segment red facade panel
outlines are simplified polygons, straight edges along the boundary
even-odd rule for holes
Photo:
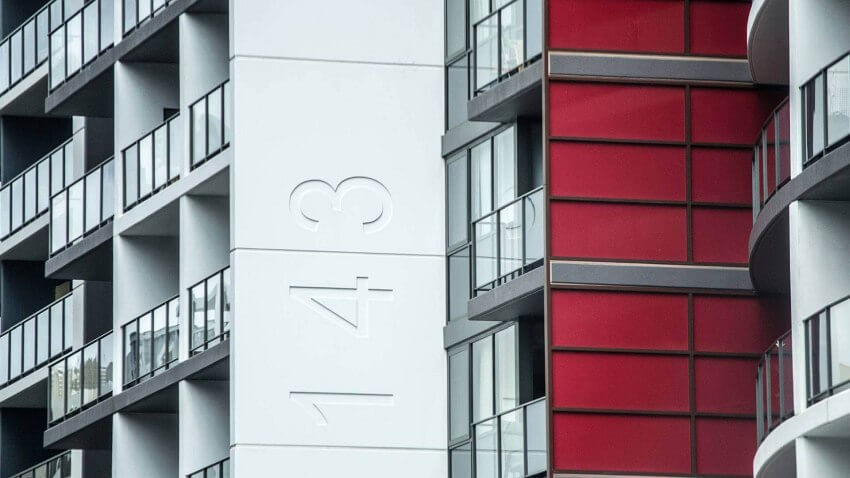
[[[744,297],[702,296],[696,295],[694,299],[694,342],[696,351],[748,354],[753,353],[763,353],[772,342],[789,328],[789,319],[787,315],[787,305],[767,303],[764,299]]]
[[[551,203],[551,248],[553,256],[568,257],[621,259],[638,259],[662,261],[683,261],[687,259],[686,208],[676,206],[637,205],[571,202],[563,201]]]
[[[690,50],[692,54],[699,55],[726,56],[747,57],[747,23],[751,6],[749,2],[728,1],[690,0]]]
[[[698,412],[734,414],[755,414],[754,385],[754,372],[757,366],[757,359],[729,358],[719,358],[697,357],[695,361],[695,388],[696,408]]]
[[[551,49],[670,53],[684,53],[684,2],[680,0],[552,0],[549,4],[549,44]]]
[[[685,295],[558,290],[551,293],[552,341],[553,346],[580,347],[596,347],[621,349],[688,350],[688,301]]]
[[[691,132],[693,141],[699,143],[713,143],[751,145],[756,139],[762,124],[781,99],[775,94],[768,94],[755,90],[738,89],[691,88]]]
[[[552,360],[552,378],[553,406],[558,408],[632,410],[651,411],[687,411],[689,407],[689,382],[688,375],[689,365],[687,356],[670,356],[618,353],[554,352]]]
[[[754,438],[756,434],[756,420],[739,419],[698,418],[696,424],[696,447],[697,473],[705,475],[728,475],[751,476],[753,464],[753,460],[757,446]]]
[[[622,85],[559,82],[550,84],[550,131],[553,136],[672,141],[684,141],[685,101],[683,87]]]
[[[735,263],[746,264],[748,260],[748,241],[752,223],[752,213],[750,209],[703,208],[692,209],[693,258],[695,262],[706,263]]]
[[[550,147],[550,186],[552,195],[557,196],[666,200],[685,201],[686,194],[685,148],[677,147],[568,142],[553,142]]]
[[[749,205],[752,201],[752,150],[738,149],[703,148],[691,148],[692,199],[696,202],[738,204]]]
[[[610,471],[685,474],[690,472],[690,425],[688,417],[664,417],[612,415],[555,413],[553,417],[553,459],[555,468],[559,470],[590,471]]]

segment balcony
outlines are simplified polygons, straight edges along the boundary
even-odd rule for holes
[[[189,314],[192,319],[190,341],[190,355],[201,353],[214,345],[227,339],[229,335],[229,327],[231,319],[231,308],[232,286],[231,272],[229,266],[189,288],[190,308]]]
[[[230,476],[229,463],[229,458],[223,460],[203,469],[188,475],[188,478],[227,478]]]
[[[70,349],[72,345],[73,321],[73,291],[27,318],[0,336],[0,388],[13,383],[43,366],[49,361],[60,356]]]
[[[847,96],[850,91],[850,55],[846,55],[825,68],[818,73],[802,87],[801,98],[803,145],[803,168],[808,167],[827,153],[846,143],[850,136],[850,104],[847,100]]]
[[[180,177],[183,164],[182,131],[183,125],[179,114],[171,117],[145,136],[123,150],[122,154],[124,181],[124,191],[123,206],[125,212],[165,188]]]
[[[196,168],[229,146],[231,134],[232,96],[229,80],[225,81],[203,97],[190,105],[190,138],[191,170]]]
[[[70,478],[74,477],[72,463],[72,451],[66,451],[31,468],[12,476],[11,478]]]
[[[757,440],[760,444],[772,430],[783,422],[794,415],[792,343],[791,332],[788,331],[776,340],[764,354],[759,362],[756,375]]]
[[[513,0],[491,12],[474,24],[474,58],[473,81],[475,96],[510,77],[541,57],[542,49],[542,10],[540,0]]]
[[[123,0],[123,10],[124,15],[123,22],[123,35],[126,36],[139,26],[160,13],[169,5],[176,0]]]
[[[131,387],[166,370],[178,360],[180,319],[179,314],[179,297],[175,297],[143,314],[122,327],[124,367],[123,382],[124,389]]]
[[[51,364],[48,379],[48,421],[51,426],[112,395],[113,389],[113,333],[109,332],[86,345],[82,349],[68,355]]]
[[[52,197],[50,209],[51,216],[50,225],[50,255],[53,256],[74,244],[79,240],[110,221],[114,214],[114,160],[110,158],[90,171],[84,176]]]
[[[766,121],[754,145],[753,170],[753,201],[754,221],[761,209],[776,192],[790,180],[791,173],[790,166],[790,105],[787,97],[771,114]]]
[[[545,398],[541,398],[473,424],[473,438],[472,455],[474,466],[473,475],[477,478],[523,478],[545,474],[548,468],[546,428],[547,414]]]
[[[67,20],[56,28],[51,28],[50,39],[50,57],[49,90],[53,91],[79,72],[101,54],[113,46],[114,0],[92,0],[76,13],[67,17]]]
[[[7,238],[48,211],[51,197],[66,187],[73,179],[74,142],[79,139],[72,137],[17,176],[0,190],[0,240]]]
[[[850,332],[850,298],[845,298],[828,306],[804,321],[806,351],[807,401],[809,405],[813,404],[837,393],[850,388],[850,351],[846,345]]]
[[[473,223],[473,260],[474,296],[493,289],[541,265],[543,260],[543,224],[545,216],[543,189],[539,187],[511,201]]]

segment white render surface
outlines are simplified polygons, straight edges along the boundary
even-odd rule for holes
[[[235,477],[260,476],[282,466],[296,476],[446,477],[446,370],[441,331],[445,322],[444,181],[439,139],[443,126],[442,93],[442,2],[423,0],[353,3],[345,1],[315,2],[260,0],[251,2],[231,1],[231,77],[234,95],[233,161],[231,171],[231,263],[234,274],[234,319],[231,343],[231,455]]]

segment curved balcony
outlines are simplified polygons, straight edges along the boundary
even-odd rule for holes
[[[775,84],[788,84],[789,80],[789,0],[753,0],[748,19],[747,36],[748,58],[753,80],[758,83]]]
[[[791,331],[788,331],[776,340],[763,355],[757,367],[756,380],[757,438],[758,443],[762,443],[769,433],[786,420],[794,415],[793,388],[793,364]]]

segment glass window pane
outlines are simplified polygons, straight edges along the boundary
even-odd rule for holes
[[[850,380],[850,300],[846,300],[830,308],[830,314],[831,366],[832,376],[831,385],[833,386],[841,384]]]
[[[132,205],[137,201],[139,196],[138,191],[138,150],[136,145],[134,145],[124,151],[124,174],[125,178],[124,185],[124,203],[125,207]]]
[[[538,401],[526,407],[526,425],[527,435],[526,439],[528,475],[532,475],[540,472],[544,472],[547,468],[547,451],[546,428],[546,401]]]
[[[473,24],[479,21],[485,17],[490,11],[489,4],[489,0],[469,0],[470,21]]]
[[[35,22],[29,22],[24,25],[23,31],[24,51],[24,70],[25,74],[31,71],[36,66],[36,37]]]
[[[49,311],[43,311],[37,315],[35,319],[37,328],[36,339],[36,348],[37,352],[36,359],[37,364],[42,364],[48,360],[49,356]]]
[[[39,214],[47,210],[49,206],[50,193],[49,184],[50,179],[49,166],[49,161],[43,160],[38,164],[37,169],[37,213]]]
[[[833,144],[850,133],[850,75],[850,57],[846,57],[827,69],[827,124],[828,144]]]
[[[0,338],[0,384],[5,384],[9,379],[9,334],[3,334]]]
[[[209,95],[208,100],[208,152],[211,153],[221,148],[222,144],[222,96],[222,90],[218,89]]]
[[[63,189],[65,185],[64,180],[64,171],[65,167],[64,162],[64,149],[59,149],[51,154],[50,160],[51,164],[51,196],[54,195]]]
[[[29,222],[35,217],[36,213],[37,181],[36,175],[38,171],[34,168],[27,172],[24,176],[24,222]]]
[[[451,478],[471,478],[472,474],[471,444],[466,444],[451,450],[450,449]]]
[[[497,208],[507,203],[516,198],[516,168],[515,145],[515,128],[511,127],[495,136],[493,141],[493,154],[495,169],[495,199]]]
[[[80,14],[68,20],[66,24],[67,36],[67,70],[68,74],[72,74],[78,71],[82,65],[82,20]]]
[[[150,8],[151,4],[151,0],[137,0],[138,10],[138,15],[139,23],[144,20],[148,18],[151,14],[151,10]]]
[[[545,213],[543,203],[543,193],[542,190],[524,198],[524,240],[526,260],[526,265],[543,259],[543,234],[545,217]]]
[[[21,79],[22,75],[23,61],[23,35],[21,31],[19,31],[12,35],[10,42],[11,54],[11,83],[13,84]]]
[[[191,112],[192,118],[191,143],[192,151],[191,156],[192,164],[196,165],[206,157],[206,113],[205,108],[206,102],[202,100],[193,106]]]
[[[73,343],[73,322],[74,316],[73,299],[73,295],[68,295],[63,301],[62,307],[64,324],[64,338],[65,348],[69,348]]]
[[[171,361],[177,360],[179,352],[179,329],[180,325],[179,308],[179,299],[172,299],[168,305],[168,360]]]
[[[472,350],[472,423],[493,415],[493,345],[492,336],[488,336],[473,343]]]
[[[191,307],[190,314],[192,318],[192,332],[190,345],[192,349],[204,344],[206,335],[205,328],[206,315],[205,306],[204,284],[202,283],[191,289]]]
[[[85,207],[85,230],[90,231],[99,225],[101,221],[100,215],[101,207],[101,170],[98,169],[88,174],[85,179],[86,186],[85,189],[86,198]]]
[[[17,229],[23,224],[23,181],[21,177],[12,182],[12,196],[11,200],[12,210],[12,223],[11,227],[13,231]]]
[[[495,333],[496,361],[496,399],[497,413],[513,408],[519,405],[517,372],[518,364],[516,325]]]
[[[523,265],[523,255],[522,202],[520,201],[504,207],[499,213],[499,234],[500,238],[499,245],[500,268],[499,275],[502,276],[521,269]]]
[[[209,467],[206,471],[206,474],[205,478],[220,478],[220,468],[217,464],[216,466]]]
[[[50,378],[49,382],[50,394],[50,421],[54,421],[64,416],[65,404],[65,385],[64,381],[65,377],[64,360],[57,363],[50,368]]]
[[[463,347],[460,351],[449,355],[449,381],[450,441],[467,438],[469,434],[470,419],[469,410],[469,356],[468,347]]]
[[[447,188],[448,192],[447,203],[448,229],[448,248],[467,241],[469,222],[467,207],[467,188],[468,182],[466,153],[464,152],[449,160],[447,167]]]
[[[124,0],[123,8],[124,18],[124,33],[134,28],[137,22],[137,11],[136,0]]]
[[[507,413],[501,416],[500,437],[502,478],[525,478],[524,441],[524,423],[523,410],[519,409],[512,412]]]
[[[98,344],[95,342],[86,347],[83,352],[83,405],[88,404],[98,399],[99,369],[98,359],[99,357]]]
[[[492,211],[492,182],[491,159],[491,150],[490,139],[471,149],[471,219],[475,220]]]
[[[232,93],[232,89],[229,81],[224,84],[224,121],[223,144],[229,144],[232,134]]]
[[[103,396],[112,393],[113,389],[113,357],[114,353],[113,334],[111,333],[100,340],[100,346],[99,369],[100,395]]]
[[[474,233],[475,243],[475,282],[476,290],[488,290],[495,286],[494,281],[498,278],[497,261],[497,231],[498,225],[496,221],[498,215],[494,213],[487,217],[481,219],[475,223]]]
[[[10,199],[11,186],[7,186],[0,190],[0,237],[6,237],[10,232],[10,211],[11,203],[10,205],[11,197]]]
[[[478,24],[475,31],[476,39],[475,62],[475,72],[476,76],[475,87],[476,91],[481,90],[497,80],[499,74],[498,69],[499,62],[498,51],[498,15],[494,15]]]
[[[446,33],[446,57],[451,57],[466,49],[466,0],[446,0],[446,25],[445,29]]]
[[[23,346],[23,371],[26,372],[34,368],[35,364],[36,344],[36,325],[34,320],[28,320],[24,322],[23,331],[23,337],[24,341]]]
[[[138,330],[139,350],[138,354],[139,358],[139,376],[143,376],[150,373],[152,369],[152,318],[149,314],[142,317],[138,322],[139,332]]]
[[[502,27],[500,40],[501,42],[501,74],[507,73],[523,64],[525,60],[523,6],[523,2],[516,2],[504,8],[501,12]]]
[[[446,126],[448,130],[455,127],[468,120],[467,103],[469,99],[469,56],[465,55],[456,61],[448,66],[446,71],[447,77],[447,124]]]
[[[449,281],[449,321],[467,316],[467,304],[470,298],[470,275],[469,248],[464,248],[448,257]]]
[[[99,51],[99,41],[98,37],[99,31],[98,21],[99,13],[99,2],[92,2],[87,5],[83,12],[84,43],[83,48],[83,63],[88,63],[96,57]]]
[[[153,368],[156,369],[164,366],[168,363],[167,334],[168,333],[166,321],[167,311],[167,306],[163,305],[154,310],[153,315]]]
[[[40,63],[48,57],[49,51],[48,45],[49,35],[49,27],[48,23],[49,17],[49,9],[45,9],[37,16],[36,23],[37,62]]]
[[[496,417],[475,426],[475,478],[496,478],[498,471],[498,438],[497,434]]]
[[[84,223],[83,197],[84,189],[84,181],[80,181],[68,188],[68,240],[73,241],[82,236]]]
[[[69,413],[81,408],[82,391],[81,372],[81,362],[82,354],[78,352],[71,355],[67,358],[67,382],[68,403],[67,410]]]
[[[526,18],[524,23],[526,31],[525,37],[526,39],[526,61],[535,57],[542,53],[542,27],[543,23],[542,6],[542,0],[525,0],[525,12]]]
[[[115,161],[109,161],[102,166],[102,199],[101,204],[102,208],[101,213],[101,219],[105,221],[106,220],[113,217],[114,213],[114,203]]]
[[[49,314],[50,316],[50,356],[53,357],[59,354],[64,350],[63,333],[63,328],[62,303],[51,306]]]
[[[51,252],[56,252],[64,247],[67,241],[67,232],[66,193],[55,196],[52,201],[51,212]]]
[[[154,159],[153,165],[154,173],[154,188],[162,187],[166,183],[168,175],[167,150],[167,126],[159,127],[155,132],[153,137],[154,147],[153,155]]]
[[[828,358],[826,353],[828,340],[826,325],[826,312],[822,312],[820,315],[812,319],[808,322],[809,342],[808,347],[809,353],[808,362],[810,379],[809,384],[810,388],[808,396],[812,397],[824,392],[828,389]]]
[[[220,288],[220,276],[216,275],[207,280],[206,299],[206,313],[207,329],[206,340],[209,341],[215,338],[221,333],[220,326],[221,319],[219,298]]]
[[[177,178],[182,170],[183,160],[183,138],[182,134],[183,130],[182,117],[179,116],[169,121],[169,178]]]
[[[223,283],[222,288],[222,333],[229,331],[229,326],[231,319],[231,309],[232,287],[232,273],[230,269],[226,269],[222,274]]]
[[[10,379],[14,379],[21,375],[22,368],[22,327],[18,326],[10,332]]]
[[[60,26],[64,21],[62,13],[63,4],[62,0],[53,0],[49,8],[50,10],[50,30],[53,30]]]
[[[66,144],[63,149],[63,160],[64,170],[65,178],[64,176],[65,185],[69,185],[73,182],[74,178],[73,164],[74,152],[74,145],[75,141],[73,140]]]
[[[109,46],[113,44],[114,30],[113,26],[114,18],[114,2],[110,1],[101,1],[100,4],[101,9],[100,14],[101,31],[100,46],[100,50],[104,50]]]
[[[51,51],[50,58],[50,82],[51,88],[54,88],[63,82],[65,78],[65,49],[64,34],[65,26],[53,32],[50,36]]]
[[[0,65],[3,65],[0,68],[0,91],[5,91],[10,85],[9,47],[10,43],[9,41],[4,41],[0,46]]]
[[[139,142],[139,198],[143,197],[151,192],[153,185],[153,145],[151,136],[147,136]]]
[[[823,149],[824,134],[823,127],[823,105],[824,95],[822,81],[820,76],[807,85],[804,90],[806,113],[806,123],[805,127],[806,135],[806,158],[810,158],[820,153]]]
[[[66,19],[72,15],[80,10],[85,2],[85,0],[64,0],[65,4],[64,14]]]
[[[123,351],[124,355],[123,359],[124,373],[123,381],[125,384],[133,381],[139,378],[138,367],[138,335],[137,320],[124,326],[123,331]]]

